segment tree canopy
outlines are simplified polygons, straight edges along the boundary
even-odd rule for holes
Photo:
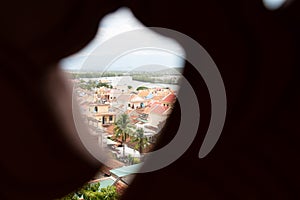
[[[56,200],[78,200],[81,198],[83,198],[85,200],[117,200],[118,198],[118,194],[115,186],[107,186],[109,187],[98,189],[100,188],[100,184],[99,182],[97,183],[89,183],[85,185],[81,188],[76,191]]]
[[[150,145],[150,144],[147,137],[145,137],[144,133],[144,129],[140,128],[138,128],[135,133],[133,137],[132,142],[136,142],[135,146],[134,148],[140,152],[142,154],[144,149],[148,146]]]
[[[121,138],[121,140],[123,148],[123,157],[125,157],[125,148],[124,143],[128,137],[129,135],[133,133],[133,128],[135,127],[131,124],[130,123],[130,119],[128,115],[124,113],[118,118],[115,124],[114,133],[115,138]]]
[[[149,88],[148,87],[142,86],[141,86],[136,89],[137,91],[141,90],[145,90]]]

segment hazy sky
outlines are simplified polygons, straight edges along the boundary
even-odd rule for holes
[[[279,8],[286,2],[288,1],[286,0],[263,0],[264,5],[269,9],[271,10],[275,10]]]
[[[101,22],[99,26],[99,31],[95,38],[91,43],[78,53],[65,59],[61,63],[62,69],[73,70],[80,70],[87,59],[90,64],[97,65],[100,60],[104,55],[96,51],[98,46],[98,49],[101,44],[111,38],[122,33],[130,31],[144,27],[132,14],[130,10],[126,8],[122,8],[114,13],[107,15]],[[111,65],[110,70],[117,70],[128,71],[133,69],[142,65],[161,65],[171,67],[182,67],[184,62],[182,58],[165,51],[159,50],[141,50],[126,55],[119,59]],[[184,55],[184,51],[178,43],[170,39],[151,32],[151,34],[143,34],[138,36],[146,39],[144,40],[151,40],[162,43],[182,55]]]
[[[61,63],[62,69],[76,70],[80,70],[87,59],[89,62],[87,63],[97,66],[99,60],[101,64],[101,58],[105,57],[104,53],[97,52],[97,47],[99,48],[100,44],[115,36],[125,32],[131,31],[137,29],[144,27],[133,15],[129,9],[123,7],[114,13],[107,15],[101,22],[99,26],[99,31],[95,38],[91,43],[78,53],[65,59]],[[164,51],[146,50],[141,51],[133,52],[119,59],[111,65],[110,70],[116,70],[129,71],[139,66],[144,65],[152,65],[150,64],[172,67],[182,67],[184,61],[180,58],[170,53]],[[180,54],[184,55],[184,51],[178,43],[173,40],[168,39],[158,35],[158,34],[150,36],[146,34],[138,36],[146,39],[144,40],[151,40],[151,36],[154,41],[163,43],[170,48],[175,50],[177,52],[181,52]],[[267,8],[272,9],[276,9],[285,3],[286,0],[263,0],[263,2]]]

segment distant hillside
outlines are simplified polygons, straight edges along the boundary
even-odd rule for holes
[[[131,74],[143,74],[160,75],[181,75],[183,68],[178,68],[180,67],[174,68],[170,68],[166,69],[166,67],[150,66],[149,67],[140,69],[134,70],[128,73]]]
[[[133,76],[138,75],[151,76],[158,77],[168,75],[178,76],[182,74],[183,68],[178,68],[180,67],[174,68],[167,68],[163,66],[157,66],[153,65],[155,66],[150,66],[139,68],[135,70],[127,72],[117,71],[96,72],[92,72],[74,71],[66,70],[66,73],[70,75],[70,77],[75,78],[95,78],[106,77],[125,76],[129,76],[127,75]]]
[[[182,71],[183,73],[183,68],[181,68],[177,67],[179,68],[165,69],[158,72],[158,73],[162,74],[177,75],[181,75]]]

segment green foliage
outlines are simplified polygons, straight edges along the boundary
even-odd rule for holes
[[[128,157],[128,161],[129,165],[136,164],[140,163],[141,162],[140,158],[133,157],[130,155],[128,155],[127,159]]]
[[[89,80],[88,82],[82,81],[81,79],[79,86],[81,89],[89,90],[93,90],[91,89],[97,87],[97,85],[96,81]]]
[[[132,86],[128,85],[128,89],[132,89]]]
[[[146,74],[140,74],[138,75],[133,75],[132,78],[133,80],[145,82],[152,82],[155,80],[153,78]]]
[[[177,71],[171,70],[161,70],[163,71],[151,72],[134,72],[130,73],[130,76],[132,76],[133,80],[145,82],[155,83],[174,84],[178,84],[178,76],[181,74]],[[67,72],[69,79],[91,78],[112,77],[128,75],[128,73],[120,72],[71,72]],[[165,75],[173,75],[173,77],[165,77]],[[177,70],[181,71],[180,69]]]
[[[150,73],[146,74],[136,74],[132,75],[132,79],[138,81],[144,82],[155,83],[172,84],[178,84],[178,79],[174,77],[163,77],[163,75],[159,74]]]
[[[137,164],[141,162],[140,158],[133,158],[133,160],[132,164]]]
[[[105,188],[103,188],[101,189],[102,197],[103,200],[117,200],[118,198],[118,194],[116,190],[116,187],[114,186],[109,186]]]
[[[97,88],[104,87],[108,88],[112,88],[112,86],[106,83],[99,82],[96,86]]]
[[[71,193],[67,195],[66,196],[59,199],[57,200],[79,200],[78,196],[74,193]]]
[[[92,184],[87,184],[74,193],[72,193],[58,200],[77,200],[80,198],[78,197],[83,197],[84,200],[117,200],[118,198],[118,194],[115,186],[109,186],[105,188],[101,188],[99,191],[100,183],[90,183]]]
[[[93,78],[110,77],[121,76],[124,74],[121,72],[103,72],[105,73],[99,72],[67,72],[71,78],[77,78],[75,79],[82,78]]]
[[[83,84],[79,84],[79,87],[82,89],[86,90],[90,90],[93,88],[91,86],[85,83],[81,83]]]
[[[133,130],[134,126],[130,124],[130,119],[128,115],[124,113],[118,118],[115,124],[114,133],[114,137],[117,138],[121,137],[123,148],[123,158],[125,155],[125,146],[123,145],[129,135],[133,133]]]
[[[87,190],[95,192],[99,190],[100,184],[100,182],[96,183],[94,183],[88,184]]]
[[[88,82],[83,81],[85,80],[80,80],[79,87],[82,89],[88,90],[92,90],[94,88],[106,87],[107,88],[112,88],[112,86],[106,83],[104,83],[96,81],[89,80]]]
[[[102,188],[99,192],[99,190],[94,191],[92,190],[86,190],[83,194],[83,198],[86,200],[117,200],[118,196],[116,189],[114,186],[109,186],[105,188]]]
[[[144,136],[144,130],[142,128],[138,128],[136,131],[136,132],[133,137],[132,142],[136,142],[136,144],[134,148],[140,152],[141,153],[143,153],[143,150],[150,145],[150,144],[147,137]]]
[[[141,90],[145,90],[149,88],[148,87],[142,86],[141,86],[136,89],[137,91]]]

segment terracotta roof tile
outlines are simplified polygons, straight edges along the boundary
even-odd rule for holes
[[[170,93],[170,94],[163,98],[162,100],[163,102],[174,103],[175,99],[176,101],[176,95],[175,97],[174,93]]]
[[[151,111],[151,113],[160,114],[161,115],[169,108],[159,105],[155,105]]]
[[[164,98],[162,97],[164,96],[160,96],[159,95],[155,96],[151,99],[155,100],[159,100],[158,101]]]

